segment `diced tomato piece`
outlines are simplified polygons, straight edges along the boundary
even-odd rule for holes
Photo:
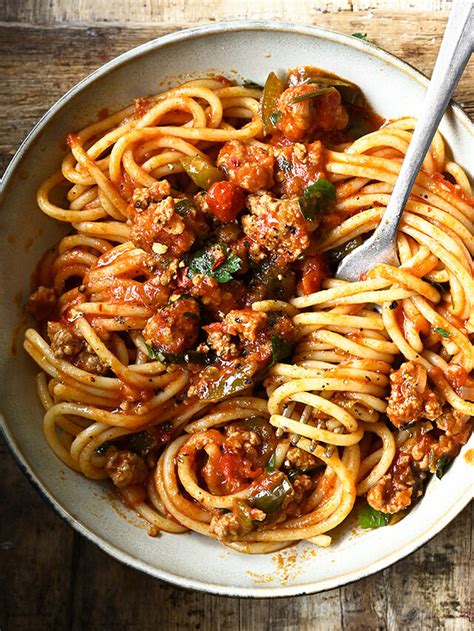
[[[219,464],[223,476],[227,482],[240,478],[239,472],[240,462],[240,458],[234,454],[229,453],[225,453],[220,457]]]
[[[305,296],[320,290],[322,281],[330,275],[329,268],[323,254],[316,254],[316,255],[308,257],[304,260],[301,267],[302,271],[302,277],[300,282],[298,288]]]
[[[246,199],[244,194],[241,188],[236,186],[228,181],[222,181],[220,182],[215,182],[208,190],[206,197],[210,210],[215,217],[222,222],[229,222],[234,220],[244,207]]]
[[[258,468],[253,472],[251,463],[247,460],[236,454],[227,452],[222,454],[219,459],[218,467],[227,483],[234,487],[240,487],[245,484],[245,480],[257,478],[261,474],[262,469]]]

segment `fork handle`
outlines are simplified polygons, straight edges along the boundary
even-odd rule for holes
[[[417,176],[435,133],[452,95],[474,48],[474,0],[454,0],[453,5],[428,88],[425,97],[420,118],[419,118],[384,215],[374,235],[385,240],[394,240],[403,211]]]

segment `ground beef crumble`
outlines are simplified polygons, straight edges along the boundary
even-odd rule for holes
[[[260,195],[248,195],[247,204],[251,214],[243,216],[242,221],[243,230],[250,241],[250,254],[254,260],[259,261],[271,254],[279,257],[282,262],[294,262],[310,247],[310,234],[316,226],[306,220],[301,213],[297,199],[278,199],[268,192]]]
[[[399,452],[394,461],[389,472],[368,492],[367,499],[370,506],[376,510],[391,514],[397,513],[409,506],[412,502],[413,490],[416,480],[412,470],[413,459],[409,453]]]
[[[244,429],[238,425],[230,425],[225,428],[226,438],[225,443],[225,447],[227,451],[253,459],[255,459],[257,455],[256,447],[262,444],[262,439],[256,431]]]
[[[277,123],[279,130],[289,139],[297,142],[309,137],[315,130],[337,130],[344,129],[348,123],[348,114],[341,102],[341,94],[335,89],[311,98],[320,87],[316,84],[302,84],[288,87],[280,96],[278,109],[280,113]]]
[[[176,211],[175,200],[170,196],[156,203],[149,202],[145,209],[138,208],[131,220],[131,241],[138,247],[148,252],[163,256],[180,258],[184,254],[190,250],[195,240],[195,234],[187,228],[184,220]]]
[[[113,483],[119,488],[124,488],[133,484],[143,484],[147,476],[147,469],[145,463],[142,458],[135,453],[127,450],[122,450],[118,451],[114,450],[108,457],[105,467],[105,470],[112,480]]]
[[[287,452],[285,458],[284,465],[288,470],[293,468],[305,470],[306,469],[312,469],[316,467],[318,463],[318,461],[315,456],[300,448],[296,447],[290,447]]]
[[[451,460],[456,457],[461,447],[468,441],[471,431],[470,420],[468,416],[447,407],[435,421],[435,427],[431,430],[424,433],[420,424],[415,425],[411,436],[397,453],[389,470],[375,486],[368,491],[367,499],[370,506],[385,513],[396,513],[406,508],[418,497],[422,495],[422,483],[429,473],[436,473],[439,462],[443,459]]]
[[[47,325],[47,333],[50,340],[52,352],[59,358],[65,358],[77,355],[82,350],[83,344],[83,340],[76,336],[69,328],[58,322],[50,321]]]
[[[109,369],[108,365],[101,360],[85,340],[64,324],[54,321],[47,323],[47,332],[50,340],[51,348],[56,357],[67,360],[74,364],[77,368],[94,374],[101,375],[105,374]]]
[[[251,144],[237,140],[233,140],[225,143],[219,153],[217,165],[225,171],[230,181],[244,190],[250,192],[264,191],[272,188],[274,183],[273,178],[274,157],[272,147],[268,145],[265,149],[256,144]]]
[[[442,409],[442,403],[436,395],[427,384],[427,375],[425,367],[413,360],[402,364],[399,369],[390,374],[391,390],[386,413],[391,422],[397,427],[406,425],[422,418],[433,420],[440,416]]]
[[[266,326],[268,319],[267,314],[249,309],[233,310],[226,314],[222,322],[215,322],[202,328],[207,332],[207,347],[213,349],[219,357],[227,360],[240,356],[242,344],[248,346],[247,342],[256,342],[258,334]]]
[[[275,149],[277,171],[276,169],[275,179],[278,185],[278,190],[283,196],[288,197],[300,196],[306,187],[321,178],[327,179],[327,174],[325,170],[325,164],[326,160],[324,147],[320,140],[307,145],[300,143],[296,143],[292,145],[283,147],[279,147]]]
[[[215,350],[216,355],[224,360],[230,360],[239,356],[240,352],[236,343],[232,341],[231,336],[218,329],[214,330],[208,326],[207,329],[207,342],[197,349],[207,353],[211,349]]]
[[[171,189],[169,182],[166,180],[161,180],[156,182],[149,187],[141,188],[136,188],[134,189],[131,201],[131,205],[138,211],[147,209],[151,204],[155,204],[159,202],[170,195]]]
[[[265,520],[267,516],[263,511],[248,506],[242,502],[234,504],[232,512],[226,513],[217,512],[212,518],[210,524],[210,533],[215,535],[220,541],[230,542],[242,539],[246,535],[255,530],[257,523]]]
[[[257,338],[257,333],[265,327],[269,318],[266,313],[252,310],[253,309],[244,309],[242,310],[232,310],[225,316],[222,327],[224,332],[230,335],[237,335],[246,340],[255,341]]]

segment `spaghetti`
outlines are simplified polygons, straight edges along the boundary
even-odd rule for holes
[[[474,286],[472,272],[474,204],[467,176],[447,155],[442,137],[437,133],[406,207],[397,238],[400,266],[378,265],[357,282],[348,283],[332,277],[338,262],[376,228],[386,206],[416,122],[411,117],[383,123],[369,108],[356,85],[314,68],[297,68],[283,81],[271,72],[264,87],[234,85],[223,77],[193,80],[113,114],[68,137],[69,149],[60,169],[40,186],[37,198],[41,211],[73,228],[40,262],[28,307],[39,323],[26,331],[24,347],[41,369],[36,382],[44,411],[44,433],[53,452],[69,467],[91,479],[111,479],[120,497],[150,524],[150,533],[194,531],[218,539],[242,553],[272,552],[305,538],[323,547],[331,543],[331,531],[349,516],[358,496],[364,498],[366,515],[384,524],[399,517],[419,498],[429,474],[440,474],[469,438],[474,396],[473,378]]]

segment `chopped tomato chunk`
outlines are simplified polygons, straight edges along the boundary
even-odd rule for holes
[[[302,277],[298,287],[299,293],[306,295],[319,291],[323,280],[331,275],[330,273],[328,265],[323,254],[318,254],[305,258],[301,266],[302,272]]]
[[[245,196],[241,188],[228,181],[223,181],[219,182],[214,182],[207,193],[206,198],[210,211],[216,218],[222,222],[228,222],[233,221],[245,206]]]
[[[229,453],[225,453],[220,456],[218,467],[222,473],[223,476],[228,483],[231,482],[237,483],[236,486],[240,486],[247,479],[252,479],[258,477],[262,471],[261,467],[254,471],[253,472],[251,462],[245,459],[242,459],[240,455]]]

